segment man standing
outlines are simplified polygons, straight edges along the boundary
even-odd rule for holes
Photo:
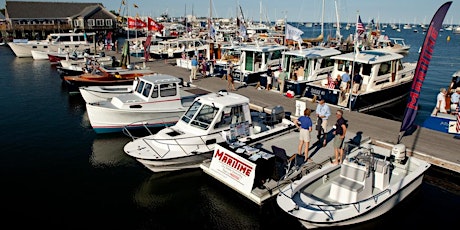
[[[283,68],[278,77],[279,89],[280,94],[283,95],[284,95],[284,88],[286,78],[287,80],[287,76],[288,76],[286,71],[285,68]]]
[[[350,81],[349,70],[350,69],[346,68],[345,72],[341,77],[342,81],[341,84],[342,91],[343,91],[347,92],[350,86]]]
[[[358,92],[360,89],[362,82],[362,76],[358,73],[360,72],[356,72],[356,73],[353,78],[353,93],[358,93]]]
[[[458,106],[459,106],[460,92],[460,87],[457,87],[455,91],[451,96],[451,113],[455,113]]]
[[[194,55],[191,61],[191,69],[190,82],[191,84],[193,80],[196,80],[196,75],[198,67],[198,64],[197,57],[198,56]]]
[[[327,136],[327,131],[326,133],[327,128],[327,124],[328,118],[330,115],[330,110],[329,106],[325,103],[325,99],[321,98],[316,108],[317,122],[317,130],[318,132],[317,137],[320,144],[321,138],[322,136],[323,138],[323,147],[326,146]]]
[[[334,140],[334,145],[335,159],[334,164],[339,164],[341,163],[343,159],[344,145],[344,140],[347,129],[346,121],[343,117],[343,111],[341,110],[337,110],[336,114],[337,118],[337,121],[334,128],[333,134],[335,135]]]
[[[447,113],[446,108],[446,98],[447,90],[445,88],[441,88],[439,94],[437,96],[437,101],[435,113],[432,115],[436,115],[439,112],[443,113]]]

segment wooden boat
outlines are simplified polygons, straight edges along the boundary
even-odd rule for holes
[[[291,216],[297,218],[304,227],[308,228],[342,226],[363,222],[377,217],[387,212],[402,201],[419,187],[422,182],[424,174],[430,166],[428,162],[411,156],[407,156],[404,144],[398,144],[391,147],[369,140],[357,146],[349,145],[345,148],[347,152],[342,164],[336,165],[329,163],[282,188],[277,197],[277,203],[281,209]]]
[[[84,86],[97,85],[131,85],[136,78],[141,77],[145,75],[152,74],[155,72],[149,69],[122,69],[124,70],[113,72],[100,72],[92,74],[93,73],[87,73],[75,76],[64,76],[63,79],[67,84],[69,91],[74,91],[79,92],[78,87]],[[115,77],[117,72],[120,74],[119,78]]]

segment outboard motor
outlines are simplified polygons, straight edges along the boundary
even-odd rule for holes
[[[282,120],[285,116],[285,112],[283,107],[279,105],[278,105],[274,107],[271,112],[271,121],[269,121],[273,124],[281,123]]]
[[[395,161],[399,163],[400,163],[405,160],[406,156],[406,148],[404,144],[398,144],[394,146],[391,152],[391,155],[394,156]]]

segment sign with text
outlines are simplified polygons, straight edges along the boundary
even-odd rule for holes
[[[245,193],[250,193],[252,189],[254,181],[255,176],[256,164],[255,164],[233,152],[217,144],[216,145],[210,166],[212,173],[218,178],[226,182],[233,187],[238,190]]]

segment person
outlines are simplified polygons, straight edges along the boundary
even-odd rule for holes
[[[437,101],[435,111],[433,115],[435,115],[439,112],[443,113],[447,113],[446,108],[446,98],[447,90],[444,88],[440,88],[440,91],[438,95],[437,96]]]
[[[308,152],[309,152],[310,133],[312,130],[312,122],[310,117],[311,111],[308,107],[304,111],[304,115],[295,120],[295,124],[297,128],[299,128],[300,133],[299,136],[298,155],[302,155],[302,149],[304,146],[304,152],[305,162],[309,160]]]
[[[284,93],[284,87],[286,79],[287,79],[288,75],[285,68],[283,68],[278,77],[279,89],[280,94],[283,95]]]
[[[118,73],[120,72],[115,72],[115,78],[120,79],[123,77]]]
[[[340,89],[341,83],[342,81],[341,76],[339,73],[334,81],[334,84],[335,88],[333,89]]]
[[[194,55],[191,61],[191,69],[190,82],[192,82],[192,81],[197,79],[196,76],[197,71],[198,67],[198,64],[197,57],[198,56]]]
[[[270,90],[272,85],[272,80],[273,74],[270,64],[267,69],[267,73],[266,71],[267,77],[266,90]]]
[[[459,105],[460,93],[460,87],[457,87],[455,91],[451,96],[451,113],[456,113],[456,110]]]
[[[337,118],[337,121],[333,128],[335,128],[333,132],[334,136],[334,140],[333,144],[334,144],[335,159],[334,164],[339,164],[341,163],[343,159],[344,145],[344,139],[346,134],[347,128],[346,121],[343,117],[343,110],[337,110],[336,114]]]
[[[360,89],[362,81],[362,76],[358,73],[360,72],[356,72],[356,73],[353,78],[353,93],[358,93],[358,92]]]
[[[345,71],[345,73],[343,73],[341,77],[342,81],[341,83],[341,87],[343,91],[348,91],[348,90],[350,87],[350,80],[349,71],[348,67]]]
[[[325,99],[321,98],[316,108],[317,122],[317,128],[318,134],[317,132],[317,137],[320,142],[322,136],[323,138],[323,147],[326,146],[327,140],[327,131],[326,133],[328,119],[331,113],[330,110],[329,106],[325,103]]]
[[[228,61],[227,70],[227,79],[228,83],[227,88],[228,91],[233,90],[231,91],[236,91],[234,84],[233,71],[233,65],[231,61]]]
[[[203,77],[206,77],[207,73],[207,62],[206,58],[202,58],[201,63],[201,73]]]

